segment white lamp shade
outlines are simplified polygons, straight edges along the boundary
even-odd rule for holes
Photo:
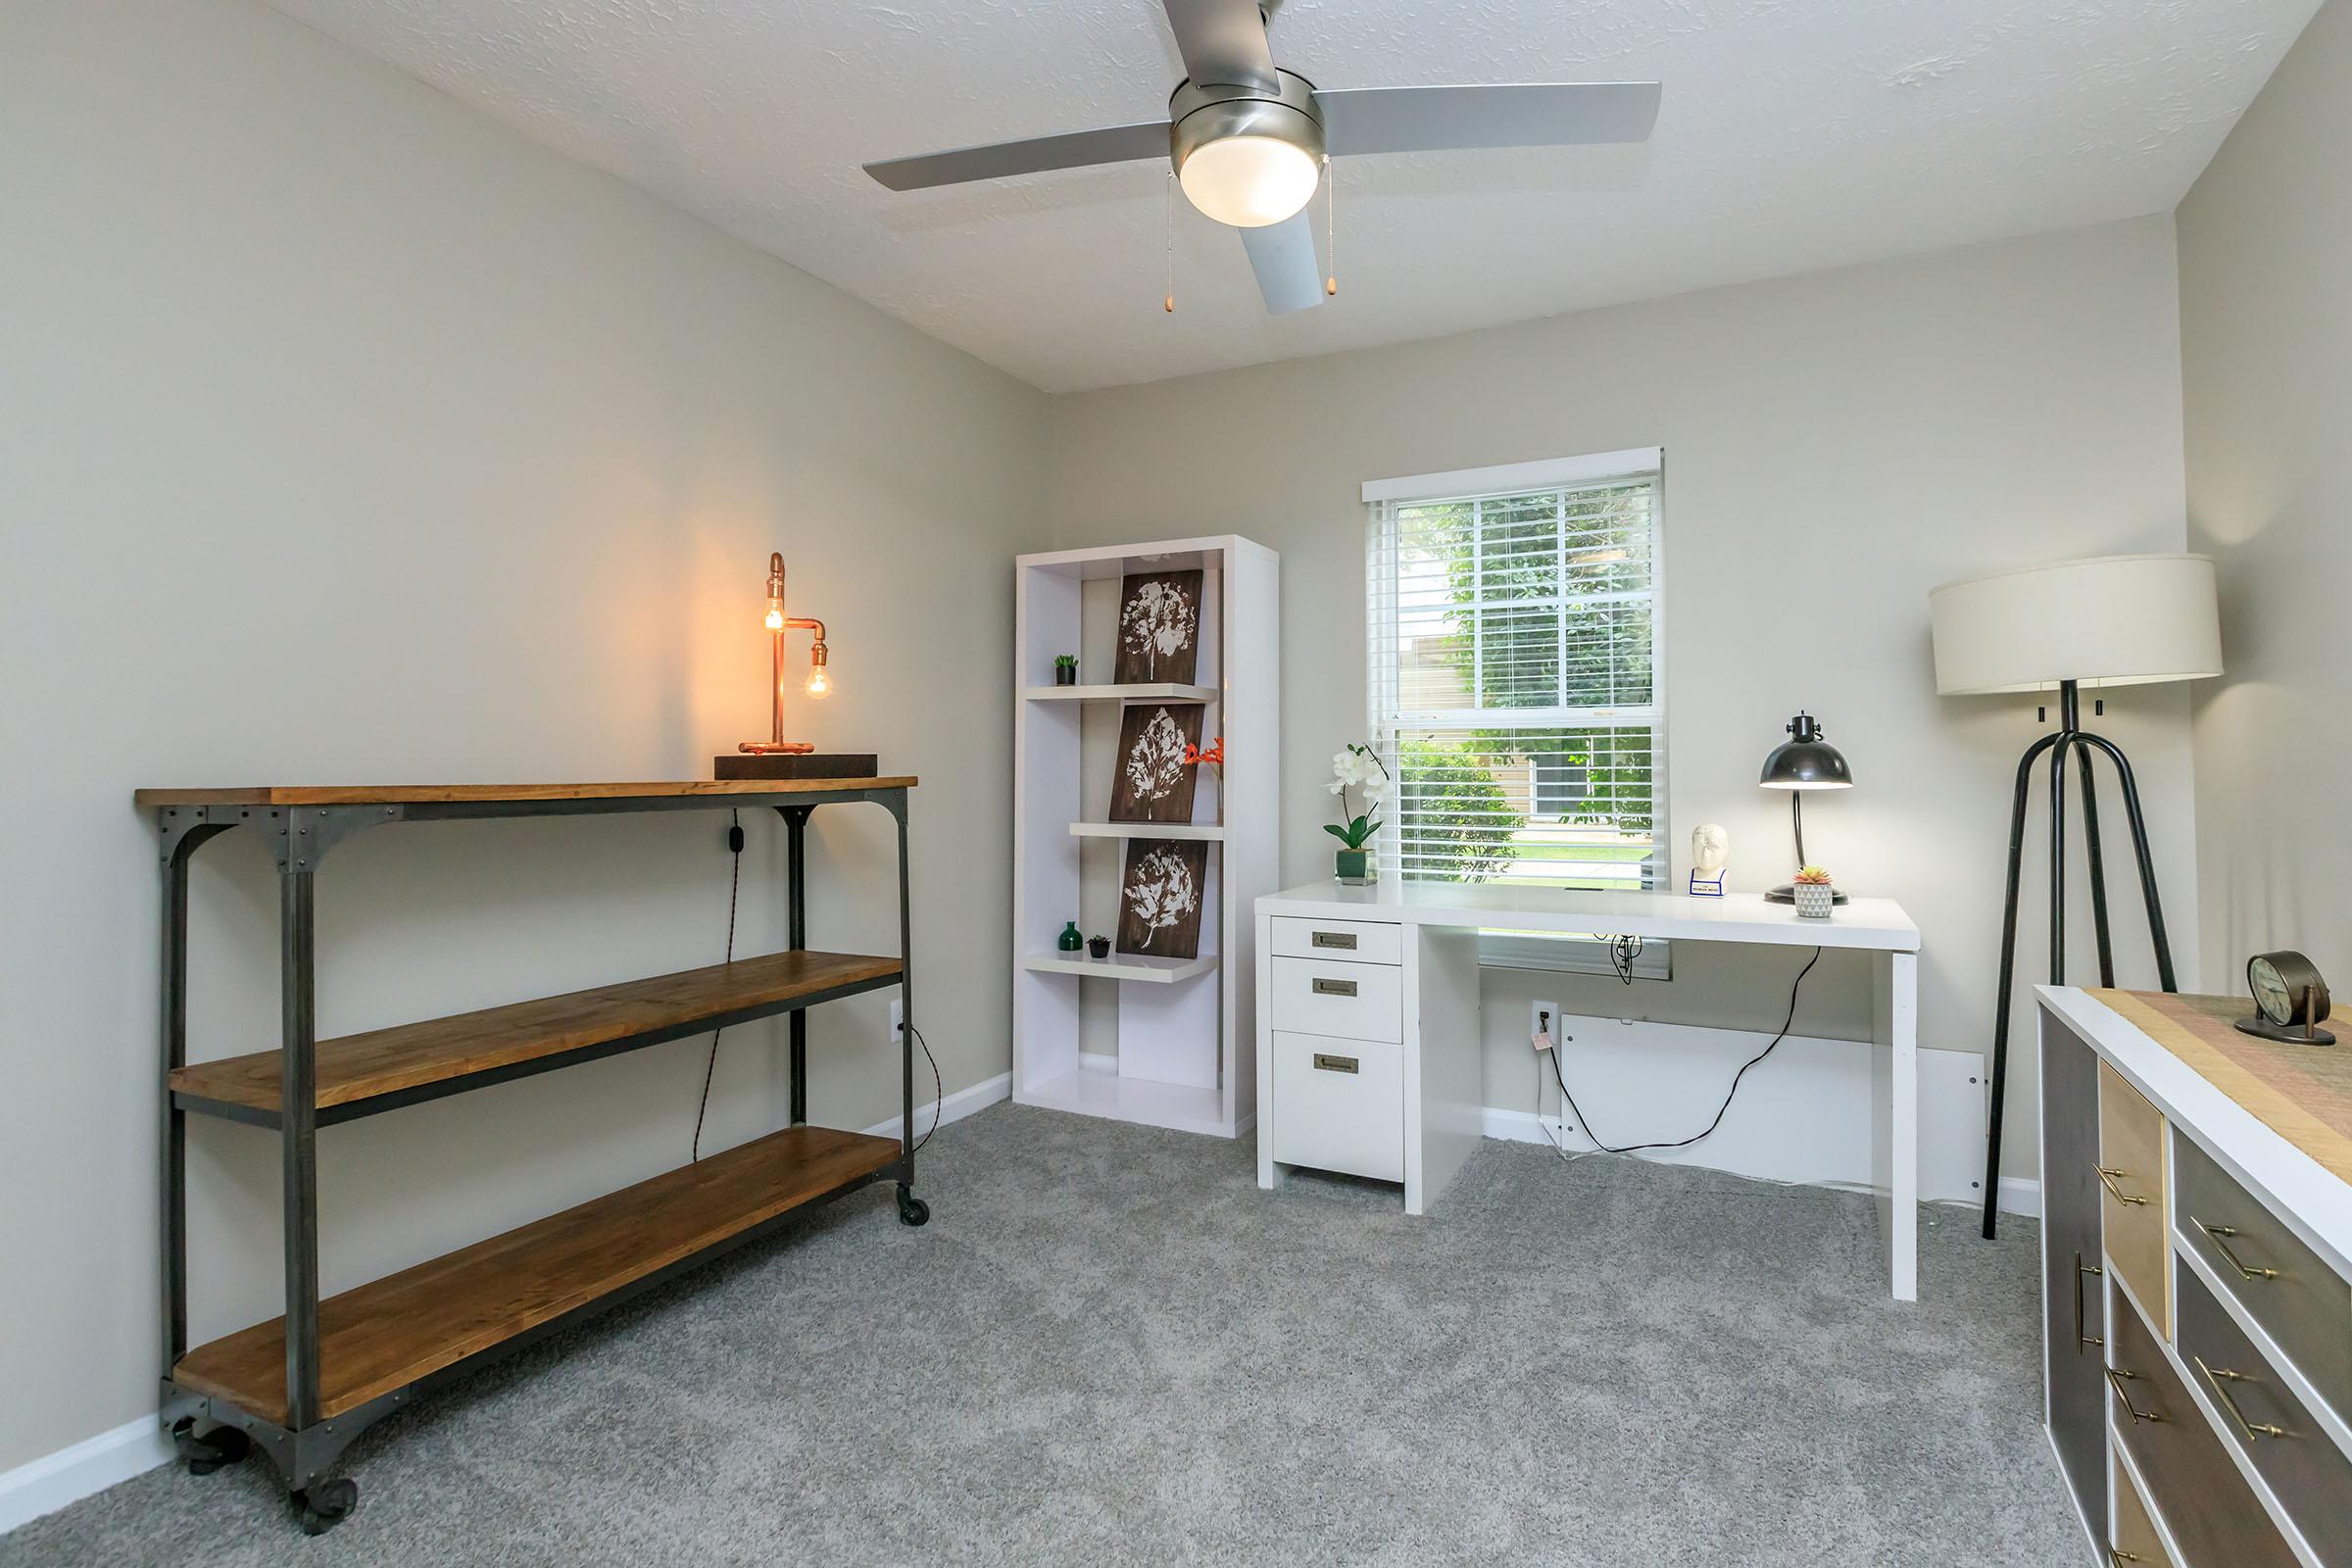
[[[2011,570],[1942,585],[1930,593],[1937,692],[1946,695],[2021,692],[2051,688],[2066,680],[2107,686],[2213,677],[2223,672],[2214,564],[2207,557],[2181,554],[2108,557]]]

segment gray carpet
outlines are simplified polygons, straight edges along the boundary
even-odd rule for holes
[[[1886,1298],[1868,1200],[1614,1159],[1564,1162],[1544,1149],[1489,1143],[1430,1220],[1404,1218],[1393,1189],[1314,1177],[1259,1194],[1250,1142],[1227,1143],[1005,1104],[943,1131],[923,1157],[931,1226],[901,1228],[886,1189],[863,1195],[389,1419],[347,1455],[360,1511],[321,1541],[302,1538],[259,1458],[206,1479],[159,1469],[0,1540],[3,1568],[36,1564],[1249,1564],[1523,1562],[1586,1565],[2072,1564],[2088,1557],[2038,1429],[2034,1227],[2012,1219],[1988,1246],[1963,1209],[1923,1208],[1921,1304],[1899,1308]]]

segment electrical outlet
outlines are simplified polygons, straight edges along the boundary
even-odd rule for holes
[[[905,1019],[903,999],[893,997],[889,1005],[889,1029],[888,1040],[891,1045],[899,1045],[904,1037]]]
[[[1557,1003],[1545,1000],[1539,1000],[1531,1003],[1529,1037],[1532,1043],[1539,1035],[1548,1034],[1556,1045],[1558,1038],[1560,1012]]]

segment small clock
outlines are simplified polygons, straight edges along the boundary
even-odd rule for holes
[[[2242,1032],[2275,1042],[2310,1045],[2332,1045],[2336,1039],[2331,1032],[2317,1027],[2329,1016],[2330,997],[2326,983],[2310,960],[2298,952],[2279,952],[2255,956],[2247,961],[2247,982],[2258,1009],[2257,1015],[2236,1021],[2235,1027]]]

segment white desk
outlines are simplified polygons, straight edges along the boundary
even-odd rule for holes
[[[1424,1215],[1478,1146],[1484,1099],[1476,933],[1481,927],[1866,951],[1885,955],[1874,970],[1876,1040],[1888,1049],[1875,1056],[1873,1166],[1893,1297],[1915,1300],[1918,1182],[1917,975],[1918,928],[1891,900],[1855,899],[1827,920],[1807,919],[1755,894],[1700,899],[1680,895],[1426,883],[1348,886],[1325,880],[1255,900],[1259,1186],[1272,1189],[1293,1164],[1402,1181],[1405,1211]]]

